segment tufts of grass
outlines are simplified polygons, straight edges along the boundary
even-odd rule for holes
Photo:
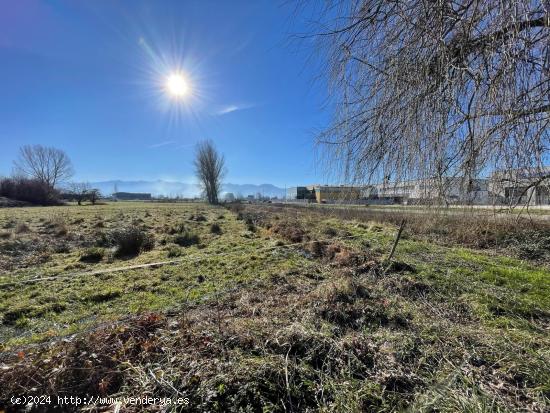
[[[324,235],[328,237],[336,237],[338,234],[338,230],[333,227],[327,227],[323,229],[323,235]]]
[[[256,231],[256,227],[253,220],[249,217],[248,216],[245,220],[245,224],[248,231],[253,232],[255,232]]]
[[[178,222],[178,223],[172,226],[168,231],[168,233],[172,235],[175,234],[182,233],[187,231],[187,227],[185,223],[183,222]]]
[[[53,248],[52,248],[55,253],[69,253],[71,250],[69,243],[64,241],[57,241],[53,246]]]
[[[173,245],[168,248],[168,250],[167,254],[168,258],[173,258],[178,257],[182,255],[182,251],[180,247],[178,246]]]
[[[154,236],[137,227],[131,226],[112,231],[109,236],[112,244],[116,247],[114,256],[119,257],[134,256],[139,254],[144,251],[148,251],[154,249]]]
[[[221,226],[217,223],[212,223],[210,226],[210,233],[218,235],[222,233],[222,231]]]
[[[87,297],[86,300],[95,303],[100,303],[112,300],[117,298],[121,296],[123,291],[119,290],[104,290],[106,291],[101,291],[93,294]]]
[[[26,320],[29,318],[33,318],[40,317],[48,313],[62,313],[68,306],[62,302],[50,302],[43,304],[18,304],[3,314],[2,323],[5,325],[15,325],[21,322],[21,320]]]
[[[29,226],[25,223],[20,222],[16,224],[14,231],[16,234],[27,233],[31,230],[30,229]]]
[[[95,247],[91,247],[93,248],[88,248],[83,251],[80,256],[79,260],[82,262],[91,263],[95,263],[100,262],[103,258],[105,254],[105,250],[103,248]]]
[[[172,242],[180,246],[184,247],[188,247],[199,243],[200,239],[198,235],[191,230],[187,228],[186,224],[181,222],[171,228],[169,232],[173,235],[172,238]]]
[[[55,236],[60,237],[66,236],[68,233],[68,231],[67,226],[62,224],[63,225],[58,226],[55,232]]]
[[[184,230],[183,232],[178,233],[173,236],[173,242],[178,245],[184,247],[188,247],[194,245],[199,244],[200,240],[199,236],[196,234],[188,230]]]

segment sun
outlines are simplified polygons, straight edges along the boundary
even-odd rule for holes
[[[168,76],[166,80],[165,87],[167,91],[172,97],[177,98],[182,98],[189,94],[190,90],[189,85],[186,79],[182,74],[178,73],[174,73]]]

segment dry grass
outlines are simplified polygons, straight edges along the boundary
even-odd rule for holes
[[[241,206],[234,214],[226,213],[222,235],[212,234],[206,221],[187,220],[183,227],[174,222],[156,222],[158,238],[164,231],[168,240],[192,222],[215,247],[251,248],[240,258],[204,253],[208,265],[178,284],[180,290],[192,282],[197,288],[229,278],[231,284],[195,300],[188,299],[176,310],[161,312],[142,311],[88,333],[5,354],[1,359],[0,400],[24,388],[26,394],[121,395],[149,394],[158,397],[189,397],[189,411],[241,412],[246,411],[329,411],[344,412],[443,411],[523,411],[544,412],[550,408],[549,332],[550,322],[550,287],[548,271],[506,257],[490,256],[461,248],[441,247],[425,242],[424,235],[409,231],[390,266],[383,260],[396,232],[393,225],[323,216],[315,211]],[[86,298],[96,306],[109,305],[125,296],[124,288],[106,286]],[[236,280],[246,264],[285,260],[292,263],[285,269],[269,267],[261,278],[254,269],[246,279]],[[32,309],[20,308],[28,317],[62,310],[46,300]],[[166,244],[162,251],[180,254],[188,249]],[[143,407],[124,406],[123,411],[143,411]],[[16,312],[11,317],[14,324],[23,318]],[[253,223],[256,232],[247,231],[248,221]],[[260,247],[271,247],[260,257]],[[215,278],[219,267],[223,278]],[[302,244],[294,245],[299,234]],[[133,281],[140,283],[150,274]]]
[[[109,235],[110,243],[115,246],[115,256],[122,257],[135,256],[145,251],[149,251],[153,249],[155,243],[154,236],[141,228],[134,226],[127,227],[113,230]]]
[[[367,223],[372,231],[380,230],[380,223],[399,225],[404,218],[408,221],[405,230],[405,236],[412,236],[443,245],[461,246],[478,249],[496,249],[499,253],[508,254],[524,259],[528,259],[538,262],[550,262],[550,221],[542,218],[523,215],[498,213],[494,214],[487,211],[445,211],[434,209],[427,212],[412,207],[409,211],[400,209],[352,208],[332,207],[328,206],[308,208],[289,205],[281,206],[274,205],[263,207],[275,213],[282,210],[291,210],[294,216],[306,215],[351,220]],[[336,230],[327,228],[328,234],[334,234]]]

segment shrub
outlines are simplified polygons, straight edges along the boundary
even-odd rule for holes
[[[154,245],[154,237],[150,234],[137,227],[128,227],[115,230],[110,233],[110,243],[116,246],[115,256],[121,257],[122,256],[128,256],[137,255],[141,252],[153,249]]]
[[[207,219],[204,215],[200,214],[198,214],[193,216],[192,215],[191,219],[197,222],[203,222],[207,221]]]
[[[61,215],[52,215],[49,220],[44,223],[44,226],[49,229],[57,236],[63,236],[67,235],[68,231],[66,223],[66,219]]]
[[[179,257],[182,253],[182,249],[177,246],[170,246],[168,250],[168,255],[166,255],[170,258]]]
[[[95,245],[99,247],[108,247],[112,246],[112,241],[109,236],[109,235],[102,231],[99,231],[94,234],[95,239]]]
[[[79,259],[81,262],[96,263],[102,260],[104,256],[104,250],[101,248],[94,247],[92,248],[85,249]]]
[[[53,205],[58,204],[60,195],[58,191],[41,181],[36,179],[18,178],[5,178],[0,180],[0,196],[15,200],[27,202],[40,205]]]
[[[59,237],[67,235],[68,231],[67,227],[63,224],[59,225],[61,226],[58,226],[57,230],[55,233],[55,235]]]
[[[220,225],[216,223],[212,223],[210,227],[210,232],[214,234],[221,234],[222,232]]]
[[[168,233],[172,235],[175,234],[182,233],[187,231],[187,228],[183,222],[179,222],[181,223],[178,223],[169,229]]]
[[[338,233],[336,229],[331,227],[327,227],[323,230],[323,234],[329,237],[334,237],[338,235]]]
[[[255,232],[256,228],[252,219],[253,218],[247,217],[245,221],[246,226],[249,231],[254,232]]]
[[[175,235],[173,241],[176,244],[185,247],[191,246],[199,243],[200,241],[198,235],[187,230],[185,230],[185,231]]]

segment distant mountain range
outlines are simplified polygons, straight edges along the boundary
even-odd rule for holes
[[[111,195],[115,190],[115,185],[118,192],[131,192],[150,193],[154,196],[166,196],[175,197],[177,196],[189,198],[199,196],[201,191],[198,185],[183,182],[159,180],[153,181],[137,181],[109,180],[111,181],[90,182],[91,187],[99,189],[103,195]],[[269,184],[263,184],[259,185],[249,184],[236,184],[228,183],[223,185],[222,189],[222,193],[231,192],[236,196],[239,194],[245,197],[259,193],[264,196],[275,197],[283,197],[285,193],[285,189]]]

